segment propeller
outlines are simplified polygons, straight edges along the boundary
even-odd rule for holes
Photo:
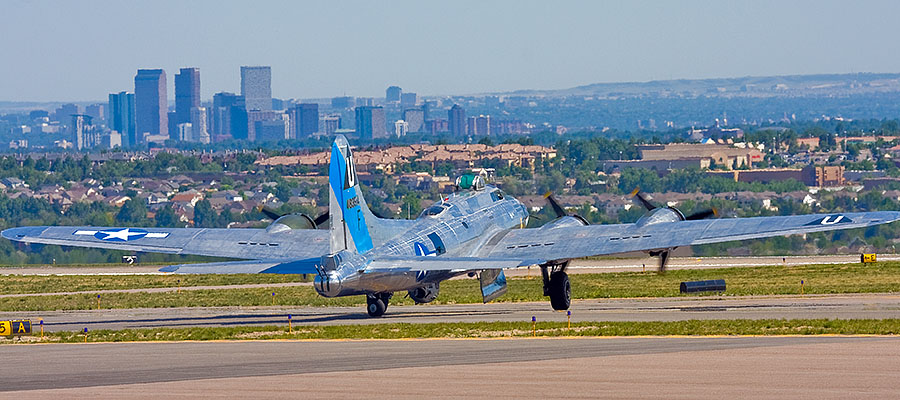
[[[578,221],[582,225],[589,225],[589,222],[583,217],[577,214],[569,214],[565,209],[552,194],[549,190],[544,196],[548,203],[555,216],[555,219],[558,220],[563,217],[571,217]],[[537,219],[541,220],[540,216],[534,215]]]
[[[330,216],[328,212],[324,212],[314,219],[314,222],[317,228],[323,225],[324,224],[329,220]]]
[[[702,210],[686,216],[678,210],[673,207],[665,207],[671,209],[683,220],[689,221],[692,220],[700,220],[716,216],[717,218],[718,214],[717,209],[713,208]],[[659,258],[659,263],[657,271],[660,275],[666,273],[667,264],[670,255],[670,251],[675,249],[667,249],[663,250],[649,251],[650,256]],[[638,187],[630,194],[633,198],[649,211],[652,211],[661,208],[649,200],[645,193],[641,192]]]
[[[272,221],[276,220],[282,216],[283,215],[281,215],[270,208],[265,206],[260,206],[259,211],[264,214],[267,218],[274,220]]]
[[[685,217],[685,220],[700,220],[715,216],[718,217],[718,212],[716,208],[712,208],[693,213]]]
[[[557,218],[560,218],[568,215],[568,214],[555,198],[550,191],[549,191],[544,194],[544,196]]]
[[[641,192],[639,187],[635,188],[631,195],[633,198],[638,200],[649,212],[659,207],[654,204],[647,198],[645,193]]]
[[[666,272],[667,264],[669,258],[670,252],[670,248],[665,250],[650,251],[649,254],[652,257],[659,257],[659,264],[657,270],[657,274],[663,274]]]
[[[654,209],[660,208],[649,200],[645,193],[641,192],[640,188],[636,188],[630,195],[641,204],[649,211],[656,210]],[[718,210],[714,208],[710,208],[696,212],[684,217],[684,220],[701,220],[715,216],[718,217]]]

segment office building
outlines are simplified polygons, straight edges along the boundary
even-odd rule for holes
[[[176,117],[176,112],[174,111],[170,111],[167,113],[168,123],[168,132],[172,133],[173,137],[176,131],[178,123]]]
[[[290,116],[287,114],[279,113],[270,119],[255,121],[254,124],[254,129],[257,142],[266,142],[290,139]]]
[[[383,107],[369,106],[360,106],[355,109],[356,132],[360,139],[371,139],[387,137],[385,116]]]
[[[175,102],[176,122],[179,124],[191,121],[191,109],[195,107],[200,107],[201,103],[200,94],[200,77],[199,68],[182,68],[179,73],[175,75]]]
[[[318,104],[313,103],[309,104],[298,104],[291,108],[291,120],[293,128],[292,131],[292,138],[306,138],[317,132],[319,127],[319,123]]]
[[[403,120],[396,120],[394,126],[394,133],[397,138],[404,136],[408,133],[409,129],[409,126],[407,122]]]
[[[336,97],[331,99],[331,105],[333,109],[346,109],[351,108],[356,106],[356,102],[354,97],[346,96]]]
[[[90,135],[93,130],[90,116],[79,114],[74,114],[70,116],[72,123],[71,121],[70,131],[73,137],[73,140],[75,144],[75,148],[79,150],[89,148]]]
[[[139,69],[135,79],[136,136],[136,143],[143,143],[147,135],[163,137],[168,136],[167,93],[166,75],[162,69]]]
[[[396,86],[391,86],[386,89],[386,95],[385,99],[387,103],[397,103],[401,101],[402,88]]]
[[[106,120],[106,110],[105,105],[101,103],[91,104],[85,108],[85,114],[90,116],[95,123]]]
[[[465,136],[467,133],[465,110],[458,104],[454,104],[448,112],[448,127],[450,135],[459,136]]]
[[[101,138],[101,147],[108,149],[112,149],[118,147],[122,147],[122,140],[123,136],[118,132],[114,131],[110,131]]]
[[[192,126],[192,141],[198,142],[206,144],[210,143],[210,136],[207,127],[207,109],[204,107],[193,107],[191,110],[191,119],[190,123]]]
[[[424,130],[425,117],[424,116],[424,110],[420,109],[408,109],[403,112],[403,119],[408,125],[408,132],[423,132]]]
[[[80,106],[75,104],[62,104],[55,112],[55,120],[61,122],[67,122],[72,121],[72,115],[82,114]]]
[[[418,101],[417,94],[412,92],[405,92],[407,93],[402,93],[400,103],[401,107],[407,108],[411,107],[415,107]]]
[[[226,135],[231,136],[231,108],[237,104],[239,96],[233,93],[225,92],[220,92],[213,95],[213,103],[210,112],[211,117],[209,121],[209,132],[214,136],[222,136]],[[241,105],[244,102],[240,101]]]
[[[257,122],[278,120],[282,119],[285,114],[279,111],[269,111],[249,110],[246,111],[247,131],[247,135],[246,139],[250,141],[258,141],[256,130]]]
[[[478,116],[472,116],[467,119],[468,133],[470,135],[491,135],[491,117],[488,115],[480,115]]]
[[[127,147],[137,145],[135,106],[135,94],[124,92],[109,94],[108,109],[108,120],[107,124],[109,128],[121,134],[121,143],[122,147]]]
[[[180,141],[187,142],[193,141],[193,127],[191,123],[181,123],[176,125],[175,136],[176,140]]]
[[[244,96],[246,109],[249,111],[255,110],[262,111],[268,111],[272,110],[271,71],[271,67],[267,66],[241,66],[241,95]]]
[[[340,114],[331,114],[329,115],[323,115],[320,120],[320,127],[319,132],[321,132],[328,136],[334,135],[338,129],[342,129],[341,122],[342,119]]]

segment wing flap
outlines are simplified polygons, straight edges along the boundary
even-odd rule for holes
[[[366,272],[393,272],[416,271],[457,271],[514,268],[534,264],[524,259],[501,258],[461,257],[404,256],[403,256],[375,256],[364,270]]]

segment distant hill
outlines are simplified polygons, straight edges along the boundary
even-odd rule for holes
[[[734,97],[808,96],[813,95],[835,96],[873,93],[900,92],[900,73],[856,73],[854,74],[829,74],[700,79],[686,79],[640,82],[606,83],[598,83],[557,90],[522,90],[500,93],[491,93],[496,95],[560,97],[571,96],[590,96],[611,98],[620,97],[650,96],[675,97],[717,96]]]

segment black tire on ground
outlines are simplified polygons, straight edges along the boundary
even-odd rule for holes
[[[554,310],[565,310],[569,309],[571,300],[570,296],[571,292],[569,279],[566,273],[562,271],[557,272],[552,274],[550,278],[549,290],[549,294],[551,305]]]
[[[378,297],[367,297],[367,312],[370,317],[380,317],[385,313],[386,309],[385,303]]]
[[[393,295],[394,294],[389,292],[387,293],[382,293],[376,296],[383,302],[385,311],[386,311],[389,305],[389,302]]]

